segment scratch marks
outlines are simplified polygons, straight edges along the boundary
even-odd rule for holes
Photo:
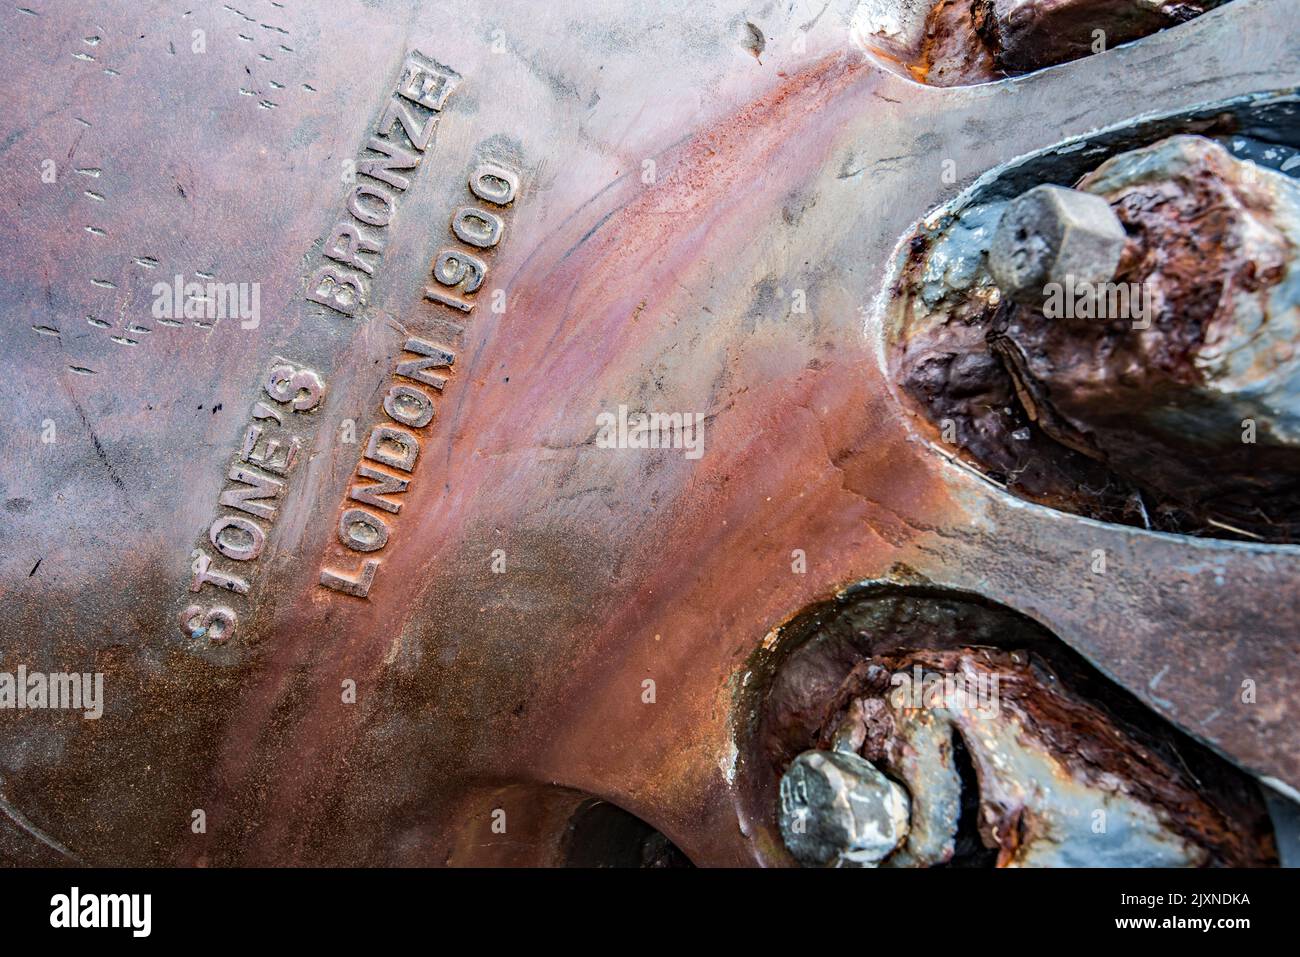
[[[260,20],[229,4],[222,4],[223,9],[240,20],[241,28],[235,33],[239,40],[257,46],[262,38],[271,41],[269,45],[257,51],[254,57],[259,64],[276,64],[279,54],[292,54],[296,51],[287,43],[290,31],[276,24]],[[270,96],[262,87],[262,81],[254,75],[253,69],[246,65],[247,84],[237,89],[240,95],[255,98],[259,109],[271,111],[282,105]],[[269,78],[265,80],[271,91],[286,91],[290,85],[283,77]],[[317,90],[309,83],[300,81],[302,90],[313,93]],[[243,24],[254,24],[261,29],[255,31]],[[272,3],[278,9],[284,9],[283,4]]]
[[[44,833],[29,820],[0,793],[0,812],[23,832],[51,849],[73,863],[84,866],[84,862],[56,840]]]

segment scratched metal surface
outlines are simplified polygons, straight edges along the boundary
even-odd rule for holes
[[[926,89],[879,67],[851,39],[854,2],[770,4],[442,2],[24,3],[0,8],[0,56],[7,108],[0,120],[0,287],[5,359],[0,466],[0,667],[104,672],[106,709],[97,722],[54,711],[0,711],[0,860],[11,863],[544,863],[575,792],[611,799],[663,831],[699,864],[772,863],[771,822],[745,820],[736,796],[731,704],[748,657],[774,627],[854,581],[906,575],[984,595],[1036,618],[1168,719],[1251,771],[1300,786],[1300,741],[1288,714],[1296,693],[1299,549],[1185,540],[1090,522],[1021,503],[936,455],[918,436],[882,371],[878,303],[896,243],[919,218],[1007,159],[1137,116],[1300,83],[1300,28],[1289,0],[1240,0],[1187,25],[1084,61],[981,87]],[[233,636],[220,645],[180,633],[179,612],[215,591],[190,592],[191,569],[276,356],[318,373],[326,394],[295,426],[305,441],[257,560],[239,565],[250,582]],[[408,187],[398,193],[366,308],[351,319],[307,299],[323,240],[347,215],[344,170],[374,132],[414,49],[460,74]],[[338,517],[408,337],[437,341],[457,353],[384,548],[360,556],[339,544]],[[506,161],[521,180],[469,317],[422,295],[477,161]],[[153,284],[178,274],[260,284],[260,324],[162,325],[152,316]],[[704,457],[596,448],[596,415],[619,406],[707,413]],[[321,568],[355,570],[367,556],[381,562],[365,599],[320,587]],[[491,832],[491,811],[503,806],[515,823],[509,837]],[[747,48],[747,19],[768,38],[759,57]],[[1105,577],[1088,573],[1093,548],[1110,555]],[[1258,682],[1256,706],[1238,700],[1245,678]],[[807,574],[791,573],[791,550],[807,551]],[[791,313],[793,289],[806,289],[808,313]],[[656,704],[641,702],[645,677],[657,681]],[[192,832],[192,810],[205,809],[207,833]],[[356,704],[340,701],[344,681],[356,681]],[[339,441],[348,419],[362,444]]]

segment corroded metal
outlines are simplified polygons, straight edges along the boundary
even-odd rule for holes
[[[971,5],[974,27],[997,67],[1007,73],[1021,73],[1089,55],[1107,47],[1122,44],[1183,23],[1218,7],[1228,0],[973,0]]]
[[[1016,375],[1018,391],[1036,410],[1037,419],[1057,440],[1105,462],[1117,472],[1190,510],[1272,540],[1294,540],[1300,530],[1296,484],[1300,469],[1300,271],[1300,184],[1286,175],[1232,157],[1224,147],[1205,137],[1179,136],[1112,158],[1079,185],[1116,209],[1122,247],[1125,229],[1131,234],[1126,264],[1108,287],[1079,269],[1066,283],[1071,303],[1053,303],[1046,318],[1038,309],[1010,311],[1001,332]]]
[[[1113,156],[1079,180],[1077,190],[1042,184],[1005,203],[977,204],[932,237],[918,235],[900,298],[904,304],[896,360],[903,388],[941,428],[944,442],[1032,498],[1103,518],[1139,521],[1146,528],[1287,542],[1296,540],[1296,481],[1300,466],[1295,447],[1297,387],[1295,352],[1300,346],[1300,259],[1300,187],[1290,175],[1238,157],[1210,136],[1176,135]]]
[[[861,38],[886,61],[898,65],[917,81],[938,86],[965,85],[1020,75],[1101,52],[1175,26],[1214,10],[1228,0],[861,0],[855,24]]]
[[[780,827],[785,844],[802,864],[847,867],[873,867],[893,853],[906,838],[911,811],[907,791],[862,758],[848,749],[841,751],[810,750],[796,757],[782,777],[780,788]]]
[[[836,844],[825,836],[850,832],[842,786],[838,807],[825,798],[820,831],[810,825],[792,838],[788,810],[788,779],[809,764],[811,755],[830,754],[879,768],[905,787],[910,811],[907,828],[878,828],[906,839],[898,850],[872,859],[886,867],[963,866],[1262,866],[1277,857],[1261,797],[1250,781],[1190,741],[1166,734],[1125,695],[1060,647],[1035,624],[972,598],[883,585],[858,592],[791,625],[807,632],[755,665],[753,700],[759,731],[745,743],[751,774],[759,780],[782,768],[781,840],[805,866],[832,863],[836,856],[805,853]]]
[[[1295,719],[1299,551],[1291,546],[1158,534],[1027,503],[954,459],[910,406],[887,359],[895,268],[918,224],[992,170],[1094,131],[1300,83],[1300,43],[1290,0],[1243,0],[1124,47],[1000,84],[924,90],[863,47],[857,2],[793,4],[415,2],[25,3],[0,10],[7,111],[0,121],[0,278],[7,380],[1,393],[0,672],[103,674],[101,718],[46,708],[0,710],[0,861],[48,864],[550,864],[589,859],[575,831],[597,799],[638,816],[699,865],[791,864],[776,831],[777,768],[757,776],[749,749],[754,661],[784,642],[782,626],[860,581],[895,582],[978,595],[1033,619],[1163,719],[1253,777],[1300,788],[1300,736]],[[699,415],[703,451],[633,444],[638,414]],[[641,858],[673,859],[665,844],[632,828]]]
[[[1003,293],[1013,299],[1041,308],[1047,287],[1074,281],[1091,285],[1112,280],[1127,238],[1123,225],[1104,198],[1080,191],[1047,184],[1033,188],[1009,204],[1001,217],[988,252],[988,267]]]

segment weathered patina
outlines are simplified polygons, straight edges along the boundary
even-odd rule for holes
[[[0,462],[0,668],[104,674],[104,713],[97,721],[61,710],[0,710],[0,861],[47,864],[543,864],[586,859],[573,822],[600,798],[640,817],[699,865],[791,864],[777,834],[777,772],[754,779],[744,749],[755,715],[744,692],[755,662],[800,615],[865,580],[977,595],[1033,620],[1152,711],[1248,774],[1300,788],[1295,659],[1300,643],[1300,551],[1294,546],[1159,534],[1024,502],[943,449],[900,388],[886,349],[901,241],[990,170],[1095,131],[1300,83],[1300,32],[1290,0],[1238,0],[1170,31],[1008,82],[936,89],[889,70],[861,42],[858,4],[400,2],[24,3],[0,9],[6,109],[0,121],[0,288],[6,368]],[[620,411],[702,414],[704,454],[598,445],[599,416]],[[647,837],[643,859],[674,857]]]

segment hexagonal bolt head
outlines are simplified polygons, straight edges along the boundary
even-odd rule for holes
[[[779,825],[786,847],[802,865],[874,866],[899,847],[907,836],[911,805],[906,791],[877,770],[871,763],[855,754],[811,750],[798,755],[780,781]]]
[[[1008,203],[988,251],[988,267],[1002,292],[1016,302],[1039,307],[1047,296],[1046,287],[1055,282],[1065,289],[1071,276],[1075,287],[1084,282],[1095,284],[1113,279],[1127,237],[1121,222],[1104,197],[1053,185],[1042,185],[1029,190]]]

